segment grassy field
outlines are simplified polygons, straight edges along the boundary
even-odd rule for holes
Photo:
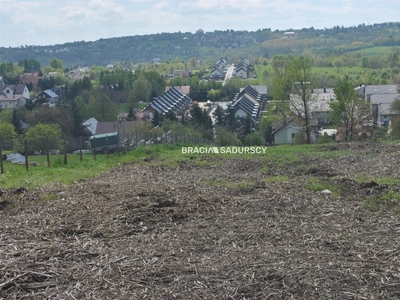
[[[83,160],[80,162],[80,156],[76,154],[71,154],[67,156],[67,164],[64,164],[64,155],[54,155],[50,156],[50,166],[47,165],[47,156],[36,156],[38,155],[28,157],[29,162],[36,162],[37,166],[29,166],[27,171],[25,165],[18,165],[8,162],[4,162],[4,173],[0,175],[0,185],[2,188],[31,187],[38,187],[51,182],[58,182],[68,184],[81,180],[91,178],[114,167],[124,164],[139,163],[155,159],[153,164],[171,166],[177,166],[180,162],[191,161],[201,165],[206,163],[204,157],[213,155],[221,159],[236,157],[241,157],[252,158],[257,157],[266,161],[278,161],[278,167],[283,168],[287,165],[293,163],[300,162],[303,157],[312,155],[324,158],[346,154],[346,151],[333,152],[323,152],[319,151],[321,145],[296,145],[298,146],[287,145],[268,147],[264,154],[237,154],[233,153],[219,154],[214,154],[182,153],[182,147],[187,147],[188,145],[182,144],[180,145],[162,145],[150,146],[138,148],[128,152],[121,152],[119,156],[115,153],[109,155],[108,159],[106,154],[97,154],[95,160],[92,154],[83,155]],[[265,167],[259,171],[266,171]]]
[[[358,53],[362,53],[365,55],[369,56],[382,55],[390,52],[394,50],[396,50],[395,51],[400,49],[400,47],[397,47],[386,46],[382,47],[377,47],[367,48],[362,50],[358,50],[353,52],[349,52],[349,54]]]

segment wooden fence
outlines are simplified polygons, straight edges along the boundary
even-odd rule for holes
[[[77,136],[70,136],[58,137],[50,136],[36,139],[30,139],[22,138],[14,140],[0,140],[0,161],[1,173],[4,174],[4,161],[9,160],[3,151],[14,152],[21,155],[19,160],[15,162],[21,165],[25,165],[26,170],[35,165],[35,161],[29,161],[29,157],[35,155],[46,155],[47,161],[49,167],[51,163],[50,154],[63,155],[63,160],[64,164],[68,164],[68,155],[74,153],[80,155],[80,161],[83,161],[83,155],[89,152],[93,154],[94,159],[96,159],[97,152],[92,150],[96,145],[96,137],[90,141],[90,137]],[[196,135],[185,133],[175,133],[171,131],[165,133],[155,132],[142,132],[138,131],[127,136],[123,139],[119,139],[116,147],[111,151],[108,142],[108,138],[106,138],[106,143],[103,148],[107,150],[100,153],[109,157],[110,152],[116,152],[118,156],[125,151],[129,151],[138,147],[161,144],[176,144],[180,143],[187,144],[210,144],[211,142]]]

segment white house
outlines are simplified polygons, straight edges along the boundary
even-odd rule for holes
[[[16,84],[8,85],[0,84],[0,108],[9,108],[16,109],[26,104],[26,100],[30,99],[29,91],[26,85],[27,84]]]

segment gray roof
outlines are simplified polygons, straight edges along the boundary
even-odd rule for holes
[[[164,114],[170,111],[176,113],[183,107],[188,103],[192,101],[189,97],[184,94],[177,86],[172,87],[161,96],[155,98],[149,106],[156,110],[160,113]]]
[[[256,123],[260,120],[261,114],[262,95],[255,89],[252,86],[248,85],[239,93],[234,98],[232,106],[236,111],[240,109],[251,116]]]
[[[383,103],[390,104],[395,101],[396,97],[399,97],[400,95],[400,94],[396,93],[397,94],[375,94],[371,95],[370,99],[370,103],[373,104],[378,104]]]
[[[361,87],[359,90],[359,94],[362,95],[382,94],[393,94],[397,93],[397,85],[368,85],[364,87]]]
[[[59,95],[58,95],[51,90],[45,90],[44,93],[46,93],[49,97],[54,98],[59,98]]]
[[[91,134],[96,134],[97,126],[98,122],[95,118],[91,118],[87,120],[82,123],[83,125],[84,126],[89,130]]]

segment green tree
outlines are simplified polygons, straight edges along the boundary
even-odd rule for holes
[[[140,76],[138,79],[133,82],[133,99],[131,99],[131,105],[140,101],[149,102],[151,94],[152,94],[152,87],[150,83],[144,76]]]
[[[89,116],[88,112],[87,105],[84,101],[83,97],[79,96],[77,97],[76,97],[74,101],[78,109],[83,120],[87,119]]]
[[[23,59],[18,62],[18,65],[24,68],[24,72],[26,73],[31,72],[39,72],[40,70],[40,64],[37,60],[31,59]]]
[[[15,132],[18,134],[22,134],[22,128],[21,121],[16,109],[13,109],[12,118],[11,123],[13,124]]]
[[[217,146],[242,146],[242,143],[235,132],[229,131],[226,127],[222,126],[216,126],[216,134],[215,139],[214,141]]]
[[[315,77],[312,72],[313,61],[311,59],[303,57],[297,57],[291,59],[288,63],[287,70],[287,74],[292,84],[292,94],[290,98],[290,107],[289,107],[291,114],[295,116],[298,122],[303,125],[306,136],[307,145],[311,143],[311,105],[314,100],[312,94]]]
[[[129,110],[127,117],[127,121],[133,121],[137,120],[137,118],[134,112],[134,110],[132,106],[131,107],[130,105]]]
[[[90,96],[88,106],[88,112],[90,112],[92,117],[96,118],[97,120],[101,122],[106,121],[115,121],[117,117],[117,112],[116,108],[114,104],[110,99],[110,98],[103,94],[102,94],[96,98],[92,96]]]
[[[9,123],[6,123],[0,122],[0,140],[12,140],[16,138],[17,137],[17,133],[16,133],[13,125]]]
[[[13,111],[12,109],[2,109],[0,112],[0,123],[11,123],[12,119]]]
[[[164,117],[164,116],[156,110],[155,110],[152,121],[153,126],[155,127],[161,125],[162,121],[163,123]]]
[[[46,153],[46,138],[48,138],[48,145],[49,149],[59,149],[61,145],[61,138],[62,132],[60,126],[57,124],[46,124],[38,123],[37,125],[30,128],[27,132],[25,136],[28,142],[28,151],[31,152],[38,151],[41,153]]]
[[[343,128],[343,138],[345,141],[349,141],[353,140],[353,135],[355,128],[356,124],[360,123],[361,117],[367,113],[367,108],[363,100],[358,98],[358,94],[354,91],[354,87],[353,83],[345,79],[341,79],[334,87],[335,98],[330,101],[329,105],[331,109],[330,116],[331,120],[339,126]]]
[[[218,104],[217,105],[214,111],[213,110],[213,115],[215,119],[215,124],[218,126],[225,126],[225,112],[223,108]]]
[[[255,132],[251,134],[247,134],[244,138],[244,145],[249,146],[260,146],[265,145],[265,141],[263,137],[257,132]]]
[[[390,138],[395,140],[399,140],[400,138],[400,100],[398,99],[396,99],[391,105],[391,110],[393,114],[391,117],[390,127],[389,130]]]
[[[85,111],[81,109],[82,102],[81,104],[80,100],[78,96],[69,106],[69,110],[73,121],[73,134],[76,136],[83,136],[85,132],[84,133],[84,128],[83,124],[82,124],[85,118],[84,112]]]
[[[52,59],[49,64],[54,70],[64,70],[64,65],[62,61],[63,60],[57,59]]]

